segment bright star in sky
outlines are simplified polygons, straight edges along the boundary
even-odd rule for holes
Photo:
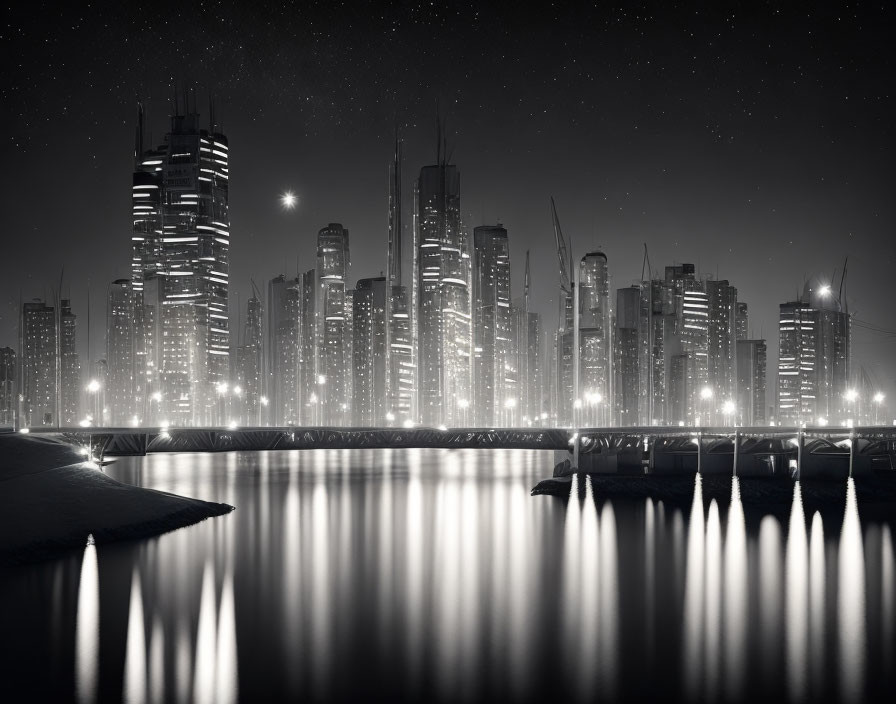
[[[281,197],[281,201],[283,208],[287,210],[291,210],[295,208],[297,203],[297,197],[290,191],[286,191]]]

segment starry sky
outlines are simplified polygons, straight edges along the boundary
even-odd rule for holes
[[[550,4],[524,11],[522,3],[225,3],[21,3],[10,8],[0,32],[4,68],[0,81],[3,108],[0,285],[0,345],[15,345],[19,297],[51,296],[64,266],[64,291],[85,323],[89,288],[92,314],[91,357],[102,357],[106,285],[130,271],[130,193],[136,102],[143,101],[153,142],[162,141],[174,88],[190,88],[205,118],[210,91],[231,153],[232,304],[244,307],[251,283],[313,267],[317,229],[338,221],[351,230],[352,282],[384,270],[387,223],[387,171],[395,125],[405,134],[405,219],[409,224],[412,182],[419,167],[435,161],[436,114],[442,112],[461,181],[463,217],[467,227],[501,221],[509,230],[515,296],[521,293],[525,250],[532,250],[532,299],[549,329],[556,325],[558,279],[549,204],[552,194],[576,256],[599,247],[608,254],[613,289],[638,280],[646,241],[654,271],[674,262],[694,262],[700,271],[731,280],[750,307],[751,335],[769,338],[769,381],[776,363],[778,303],[794,299],[807,278],[816,276],[838,289],[844,260],[850,257],[844,295],[854,317],[854,359],[887,395],[891,411],[896,407],[896,317],[890,285],[896,261],[894,147],[892,8],[878,4],[710,3],[702,9],[670,2],[641,8]],[[298,195],[298,208],[285,212],[278,200],[287,189]]]

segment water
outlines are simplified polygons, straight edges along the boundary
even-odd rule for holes
[[[860,518],[852,493],[844,510],[806,515],[797,484],[792,504],[765,516],[743,509],[735,483],[730,501],[704,500],[698,479],[692,506],[594,497],[590,481],[569,499],[528,495],[533,484],[552,473],[553,453],[482,450],[358,450],[152,456],[120,460],[107,470],[125,482],[237,505],[235,513],[143,542],[94,546],[57,561],[0,572],[1,689],[24,700],[253,702],[292,699],[327,701],[584,701],[603,700],[744,701],[889,700],[893,699],[896,591],[892,524]]]

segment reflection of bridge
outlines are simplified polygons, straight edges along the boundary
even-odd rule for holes
[[[665,427],[563,429],[531,428],[455,428],[444,430],[429,427],[401,428],[288,427],[268,428],[32,428],[30,432],[54,435],[91,448],[93,456],[131,456],[167,452],[205,452],[328,449],[418,448],[477,449],[528,449],[561,451],[557,459],[569,457],[573,466],[587,472],[654,473],[733,472],[765,476],[779,474],[800,475],[804,466],[845,467],[896,469],[896,427],[881,426],[856,428],[792,428],[772,427],[750,428],[711,427],[701,428]]]

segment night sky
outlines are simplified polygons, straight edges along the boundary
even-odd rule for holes
[[[92,303],[92,358],[102,357],[106,284],[129,274],[131,181],[136,101],[144,101],[154,142],[162,141],[174,86],[191,86],[206,120],[208,90],[216,94],[217,114],[231,145],[232,305],[244,307],[251,283],[313,267],[317,229],[336,221],[351,229],[352,282],[385,269],[388,167],[394,126],[400,124],[405,136],[405,220],[409,225],[412,184],[419,167],[435,160],[437,105],[446,118],[453,159],[461,171],[463,216],[468,227],[500,220],[510,231],[515,296],[521,293],[525,249],[532,251],[534,304],[549,330],[556,326],[557,272],[549,205],[552,194],[576,256],[598,247],[608,254],[613,288],[630,285],[640,277],[644,241],[654,270],[682,261],[732,282],[750,307],[751,334],[769,339],[769,404],[774,400],[778,303],[794,299],[808,276],[830,281],[849,256],[845,293],[853,323],[854,358],[896,403],[896,317],[891,290],[896,256],[894,193],[893,11],[886,4],[794,9],[793,3],[756,3],[699,10],[665,3],[656,8],[567,10],[551,6],[523,11],[521,2],[494,9],[478,4],[405,3],[360,5],[332,3],[184,3],[176,10],[159,3],[60,8],[33,2],[11,8],[0,31],[2,51],[2,254],[0,258],[0,345],[15,346],[18,301],[51,294],[63,267],[76,312],[85,322],[89,281]],[[288,188],[300,196],[297,210],[283,211],[278,198]]]

